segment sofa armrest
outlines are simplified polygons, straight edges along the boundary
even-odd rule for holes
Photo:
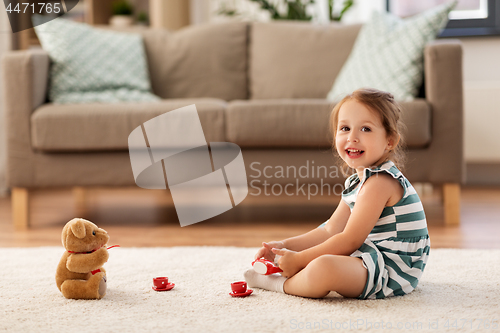
[[[16,186],[29,187],[34,178],[33,165],[34,154],[31,146],[30,123],[30,118],[33,111],[45,102],[48,78],[49,58],[44,51],[14,51],[6,54],[2,60],[2,75],[4,94],[4,104],[6,125],[7,163],[7,182],[10,187]]]
[[[464,158],[463,95],[462,60],[462,43],[458,40],[438,40],[430,43],[426,46],[424,53],[425,87],[426,100],[431,105],[432,113],[432,141],[429,147],[430,155],[430,162],[441,167],[433,168],[428,178],[434,182],[443,183],[451,182],[463,183],[465,179],[465,163]]]
[[[48,53],[42,50],[31,51],[31,56],[33,63],[32,67],[33,83],[32,91],[33,97],[33,110],[37,108],[43,104],[47,102],[47,93],[49,78],[49,73],[50,61]]]

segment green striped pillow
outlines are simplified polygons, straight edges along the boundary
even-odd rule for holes
[[[55,103],[75,103],[137,101],[159,101],[158,97],[151,93],[151,88],[145,52],[142,38],[139,34],[121,33],[94,28],[89,25],[58,18],[42,24],[44,19],[40,16],[33,16],[36,32],[44,50],[48,52],[52,63],[50,71],[49,99]]]
[[[374,12],[370,20],[362,28],[358,36],[352,51],[348,59],[341,70],[327,98],[332,101],[337,101],[358,88],[369,87],[391,92],[397,100],[409,101],[415,98],[422,83],[423,73],[423,53],[425,45],[436,38],[441,29],[445,27],[448,21],[448,14],[457,3],[453,2],[444,4],[412,17],[401,19],[389,13]]]

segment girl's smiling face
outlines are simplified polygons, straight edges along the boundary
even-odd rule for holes
[[[337,151],[340,156],[350,167],[355,169],[361,178],[364,167],[365,168],[378,165],[385,161],[397,142],[393,138],[389,138],[379,116],[369,109],[363,104],[353,99],[343,103],[338,113],[338,121],[336,129],[335,143]]]

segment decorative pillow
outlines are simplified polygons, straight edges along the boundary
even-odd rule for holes
[[[53,103],[79,103],[133,101],[156,101],[160,99],[151,93],[151,87],[142,37],[138,34],[122,33],[97,29],[85,24],[58,18],[34,27],[44,50],[48,52],[52,62],[50,73],[49,98]],[[35,24],[43,22],[44,18],[40,16],[32,16]]]
[[[409,101],[416,97],[423,78],[423,52],[426,44],[436,38],[440,30],[444,28],[448,20],[448,14],[456,4],[456,2],[441,5],[413,17],[402,19],[388,13],[374,12],[370,20],[362,28],[358,36],[350,56],[342,68],[331,90],[328,94],[327,99],[333,101],[337,101],[358,88],[369,87],[391,92],[397,100]]]

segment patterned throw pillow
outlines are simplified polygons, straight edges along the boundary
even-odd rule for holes
[[[159,101],[158,97],[151,93],[151,87],[142,37],[138,34],[122,33],[97,29],[85,24],[58,18],[46,23],[35,26],[35,30],[44,50],[48,52],[52,62],[50,74],[49,99],[55,103],[77,103],[135,101]],[[33,16],[33,21],[37,24],[43,22],[43,16]]]
[[[448,20],[448,14],[456,4],[456,2],[441,5],[415,16],[405,19],[401,19],[389,13],[374,12],[370,20],[362,28],[358,36],[350,56],[342,68],[331,90],[328,94],[327,99],[333,101],[338,101],[346,95],[359,88],[368,87],[390,92],[400,101],[409,101],[415,98],[422,83],[423,74],[423,53],[425,45],[435,39],[440,30],[444,28]]]

